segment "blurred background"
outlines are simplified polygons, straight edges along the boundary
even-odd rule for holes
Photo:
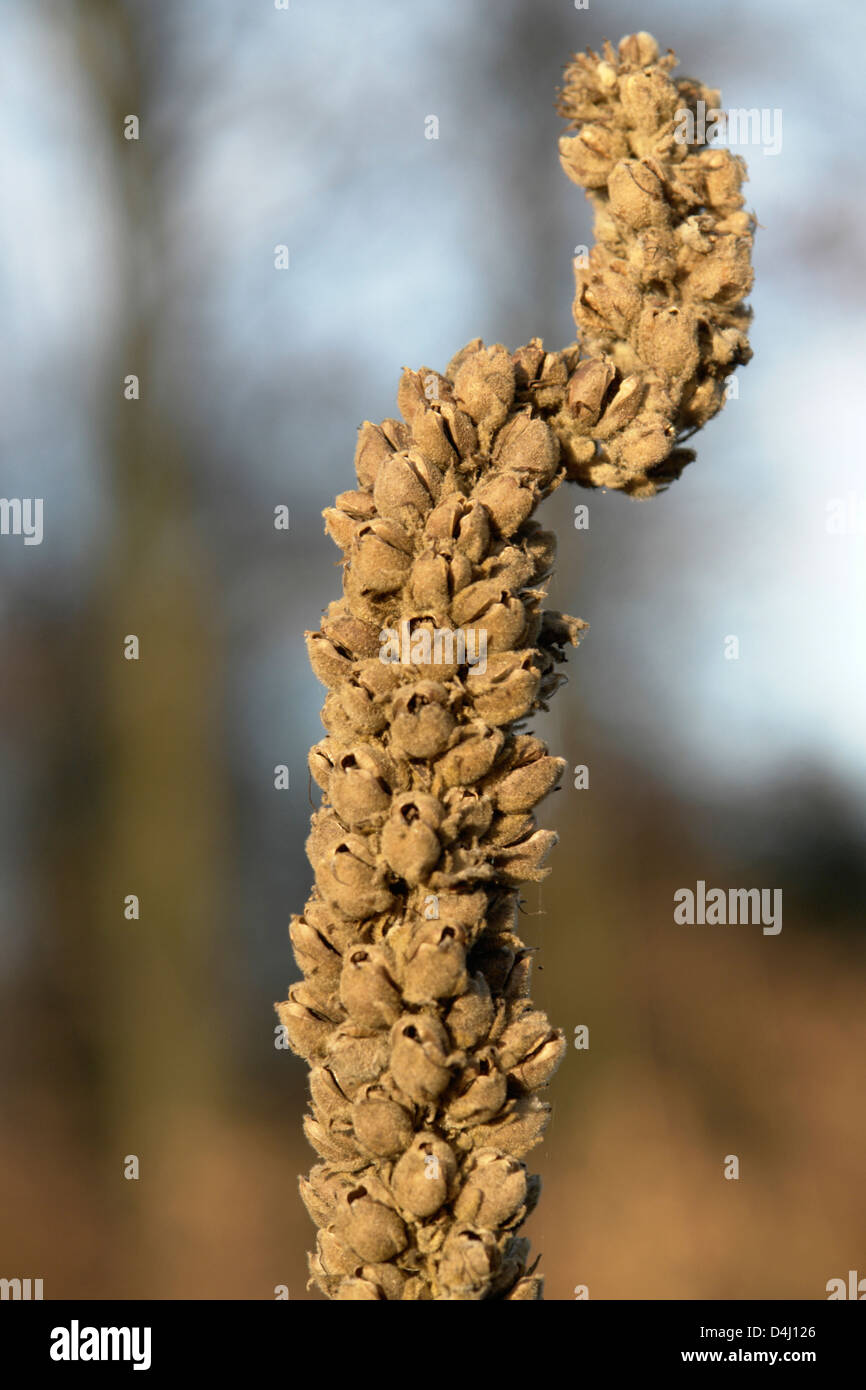
[[[401,366],[441,368],[467,340],[571,342],[572,255],[592,239],[586,201],[558,168],[554,93],[570,53],[647,27],[730,106],[783,111],[782,150],[747,147],[749,204],[758,215],[752,361],[723,414],[697,437],[698,459],[670,491],[649,504],[562,487],[541,515],[561,539],[550,603],[592,624],[541,732],[590,782],[578,791],[570,774],[541,814],[561,834],[550,880],[524,894],[524,935],[541,950],[532,993],[565,1033],[589,1026],[589,1051],[570,1050],[552,1086],[553,1122],[532,1160],[545,1192],[528,1230],[555,1300],[587,1285],[591,1298],[824,1298],[828,1279],[866,1270],[864,731],[866,516],[862,431],[866,274],[861,25],[856,6],[596,0],[445,0],[408,7],[399,0],[76,0],[4,0],[0,54],[2,389],[0,493],[44,500],[43,543],[0,536],[0,1277],[43,1278],[45,1298],[272,1298],[277,1284],[303,1300],[312,1229],[296,1190],[313,1157],[300,1131],[306,1068],[274,1045],[274,1007],[296,975],[286,928],[311,886],[303,847],[312,803],[306,766],[323,699],[302,644],[341,582],[319,513],[350,486],[356,426],[392,414]],[[784,928],[675,926],[672,893],[696,884],[783,889]],[[573,528],[576,504],[589,504],[589,529]],[[740,1157],[740,1180],[723,1178],[728,1154]],[[127,635],[139,637],[140,660],[123,659]],[[289,531],[274,529],[275,507],[290,508]],[[123,1178],[127,1155],[140,1161],[138,1181]]]

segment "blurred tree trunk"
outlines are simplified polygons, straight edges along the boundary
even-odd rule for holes
[[[103,390],[114,505],[112,546],[95,607],[91,652],[100,704],[89,710],[103,754],[96,836],[88,846],[92,904],[92,1053],[100,1069],[107,1189],[116,1178],[122,1204],[136,1220],[158,1269],[171,1260],[162,1243],[176,1241],[176,1233],[159,1227],[147,1199],[147,1176],[185,1132],[194,1136],[196,1114],[216,1107],[222,1092],[227,1049],[219,1028],[216,936],[225,895],[225,753],[220,747],[222,690],[205,564],[187,508],[189,480],[172,425],[171,401],[158,398],[159,292],[170,263],[162,253],[163,186],[152,105],[153,74],[146,65],[164,56],[134,33],[127,8],[117,0],[80,0],[78,34],[83,70],[102,106],[116,153],[123,323]],[[139,1156],[142,1182],[125,1184],[121,1168],[126,1153]],[[124,399],[124,378],[133,372],[140,378],[140,400]],[[140,140],[124,139],[124,119],[132,113],[140,119]],[[124,640],[133,634],[141,644],[139,660],[124,659]],[[140,900],[140,919],[125,918],[124,902],[129,894]],[[123,1265],[131,1270],[134,1257],[127,1249]]]

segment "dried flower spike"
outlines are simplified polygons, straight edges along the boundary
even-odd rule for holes
[[[676,61],[643,32],[572,60],[558,104],[574,133],[561,139],[562,164],[595,205],[596,246],[578,272],[574,311],[581,343],[549,353],[537,338],[515,352],[474,339],[443,373],[404,371],[397,395],[401,419],[360,427],[355,459],[358,486],[325,512],[326,529],[344,553],[344,592],[307,640],[312,668],[329,691],[322,716],[328,735],[310,754],[310,768],[324,795],[307,844],[316,887],[290,934],[303,979],[277,1008],[291,1047],[310,1063],[311,1111],[304,1130],[321,1159],[300,1188],[319,1233],[311,1279],[328,1297],[352,1300],[535,1300],[543,1292],[518,1229],[539,1198],[523,1159],[542,1136],[549,1108],[540,1097],[566,1051],[564,1037],[528,999],[530,954],[515,931],[518,887],[543,878],[555,835],[537,827],[533,810],[557,784],[565,765],[519,725],[557,689],[566,646],[577,645],[586,623],[541,608],[555,541],[531,519],[538,504],[566,479],[647,498],[671,481],[693,455],[679,443],[722,407],[726,375],[751,356],[746,337],[753,219],[742,207],[743,162],[725,151],[677,143],[677,113],[719,95],[669,75]]]

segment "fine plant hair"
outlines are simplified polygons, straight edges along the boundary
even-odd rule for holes
[[[309,769],[324,794],[306,845],[316,884],[290,935],[303,978],[277,1008],[291,1048],[309,1062],[310,1106],[303,1129],[320,1159],[299,1187],[318,1232],[310,1282],[338,1300],[538,1300],[544,1286],[519,1228],[538,1200],[540,1184],[523,1162],[544,1131],[550,1106],[541,1097],[565,1051],[565,1037],[529,999],[531,955],[515,929],[519,886],[542,879],[555,834],[537,826],[533,809],[557,784],[566,765],[524,726],[565,679],[558,669],[587,624],[543,607],[556,541],[532,517],[538,505],[565,480],[646,499],[667,486],[695,456],[683,442],[722,408],[727,377],[751,356],[747,336],[754,217],[743,208],[744,161],[726,149],[681,143],[682,112],[720,99],[694,79],[670,77],[677,59],[642,32],[571,60],[557,104],[571,131],[560,140],[562,166],[593,204],[595,246],[575,269],[577,342],[550,352],[536,338],[516,351],[474,339],[441,372],[404,369],[396,397],[400,417],[360,426],[355,457],[357,484],[324,512],[327,531],[343,553],[343,593],[306,637],[312,669],[328,690],[321,718],[328,735],[310,751]],[[444,629],[485,636],[486,662],[460,664],[429,640]],[[384,629],[406,634],[411,660],[383,658]]]

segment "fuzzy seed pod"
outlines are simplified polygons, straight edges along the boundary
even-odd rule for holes
[[[407,1242],[406,1228],[398,1214],[389,1206],[375,1199],[369,1192],[369,1183],[362,1183],[343,1197],[338,1208],[335,1221],[337,1231],[343,1240],[363,1261],[388,1261],[405,1249]]]
[[[395,1167],[391,1186],[399,1207],[415,1218],[428,1218],[434,1215],[454,1193],[458,1171],[456,1158],[448,1144],[431,1133],[422,1133],[417,1136],[413,1144],[403,1155]]]
[[[423,1105],[437,1100],[449,1083],[451,1076],[447,1032],[433,1015],[406,1015],[395,1024],[391,1036],[390,1069],[396,1084],[416,1104]]]
[[[395,522],[378,520],[361,527],[356,534],[349,556],[351,583],[360,593],[390,593],[402,586],[411,564],[411,555],[406,531]]]
[[[477,1151],[469,1166],[467,1179],[455,1204],[455,1214],[461,1221],[493,1230],[506,1227],[525,1205],[527,1194],[527,1176],[524,1166],[516,1159],[501,1154],[495,1149]]]
[[[550,1107],[539,1098],[565,1053],[565,1037],[528,998],[533,955],[517,934],[518,887],[543,878],[556,835],[536,825],[532,810],[556,787],[566,764],[520,726],[565,680],[559,668],[587,624],[543,607],[556,542],[532,514],[564,479],[647,498],[668,485],[695,456],[681,442],[722,408],[725,378],[752,355],[747,339],[754,217],[743,207],[743,159],[679,131],[678,118],[718,104],[719,94],[691,79],[673,79],[676,57],[643,32],[576,56],[567,68],[558,106],[569,128],[559,145],[562,165],[594,205],[596,245],[575,264],[574,316],[581,340],[552,352],[537,337],[515,351],[473,339],[440,372],[404,369],[396,398],[402,418],[361,425],[355,451],[357,483],[323,513],[327,530],[344,553],[343,592],[306,636],[311,667],[328,690],[321,716],[328,735],[310,753],[309,768],[324,797],[306,842],[316,887],[289,932],[303,977],[277,1007],[290,1047],[309,1062],[311,1108],[304,1131],[320,1158],[299,1190],[319,1233],[310,1277],[327,1296],[343,1301],[538,1301],[543,1289],[518,1230],[539,1195],[523,1159],[542,1138]]]
[[[359,483],[366,489],[372,488],[379,467],[394,451],[382,428],[366,420],[359,430],[355,454],[355,468]]]
[[[465,960],[465,936],[460,928],[431,921],[423,923],[414,935],[408,952],[402,980],[402,996],[408,1002],[414,1004],[429,1004],[441,999],[452,998],[464,992],[468,984]]]
[[[391,814],[382,831],[381,840],[382,854],[392,872],[412,887],[423,881],[440,857],[441,845],[434,826],[441,820],[441,814],[437,815],[430,811],[431,804],[440,812],[439,803],[421,793],[407,793],[393,800]]]
[[[392,900],[392,894],[385,884],[382,872],[377,865],[367,841],[356,835],[345,835],[328,854],[317,855],[315,863],[317,887],[325,900],[349,915],[365,917],[388,908]]]
[[[388,767],[388,760],[382,751],[373,745],[366,747],[361,745],[338,757],[328,782],[327,790],[337,815],[347,825],[353,828],[367,826],[380,820],[390,806],[391,796],[385,777]]]
[[[347,1097],[353,1097],[361,1087],[377,1080],[383,1073],[388,1063],[389,1051],[387,1033],[369,1030],[353,1021],[331,1031],[326,1050],[327,1062],[340,1088]]]
[[[500,1256],[495,1237],[492,1232],[468,1225],[460,1224],[453,1228],[446,1241],[437,1268],[438,1279],[448,1299],[482,1299],[490,1288],[499,1263]]]
[[[485,975],[479,971],[471,979],[466,990],[455,1000],[446,1017],[446,1023],[454,1046],[468,1051],[487,1037],[494,1017],[494,1007],[490,989]]]
[[[392,1157],[403,1152],[411,1141],[414,1132],[411,1112],[390,1097],[380,1084],[363,1087],[352,1108],[352,1119],[353,1131],[360,1146],[367,1152],[378,1157]]]
[[[361,1026],[370,1028],[389,1027],[401,1014],[400,994],[391,977],[383,950],[363,944],[347,953],[340,980],[339,989],[340,1000],[348,1015]]]
[[[545,756],[540,756],[514,769],[489,789],[500,811],[512,813],[530,810],[549,794],[561,777],[566,765],[564,759]]]
[[[499,729],[490,729],[481,734],[471,734],[453,747],[436,763],[436,772],[445,787],[470,786],[477,782],[487,774],[492,767],[502,747],[504,736]]]
[[[394,698],[391,709],[390,736],[391,747],[398,753],[410,758],[431,758],[442,752],[447,746],[455,726],[455,719],[446,705],[449,690],[438,682],[423,680],[400,690]]]
[[[352,660],[320,632],[309,632],[305,634],[309,660],[315,674],[322,683],[330,687],[339,686],[352,674],[353,666]]]
[[[493,433],[506,419],[514,397],[515,385],[514,368],[509,350],[498,344],[486,349],[482,346],[465,357],[454,374],[453,382],[456,401],[477,425],[481,449],[488,450]]]

